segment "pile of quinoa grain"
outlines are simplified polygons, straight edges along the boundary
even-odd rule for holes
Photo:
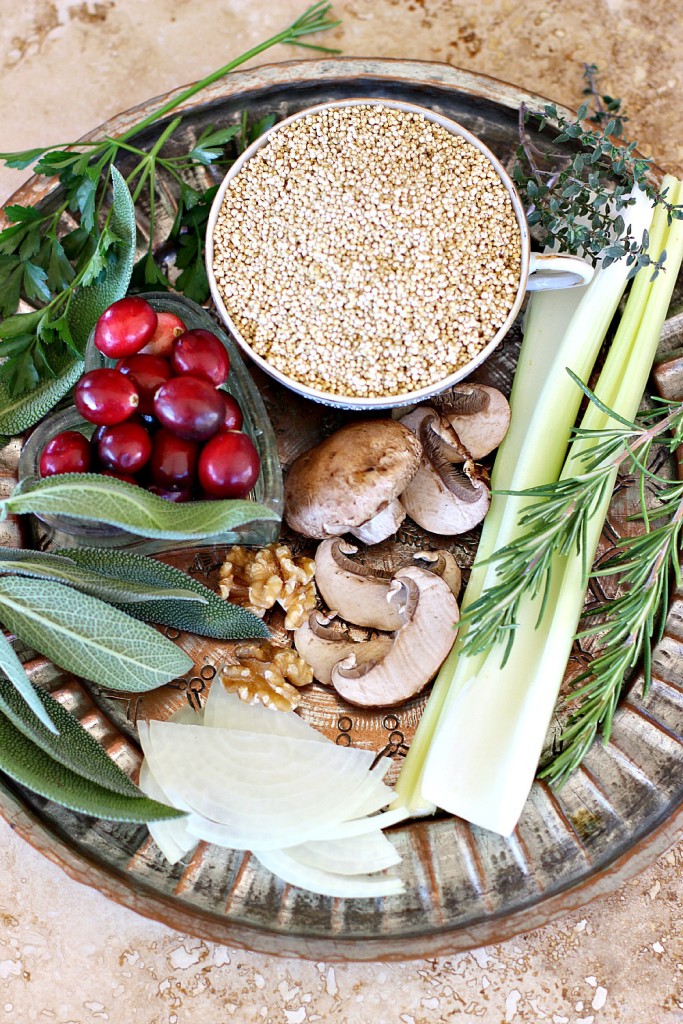
[[[214,273],[226,308],[247,343],[277,370],[305,385],[337,396],[391,397],[436,383],[472,360],[502,327],[515,301],[520,277],[522,239],[510,198],[493,165],[475,146],[418,114],[365,103],[310,114],[277,131],[228,184],[214,233]]]

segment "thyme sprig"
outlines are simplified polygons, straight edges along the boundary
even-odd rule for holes
[[[646,231],[640,239],[631,234],[628,210],[635,200],[631,193],[637,188],[643,189],[655,204],[662,204],[671,218],[683,219],[683,206],[669,203],[665,190],[660,192],[653,183],[653,160],[638,153],[636,141],[626,143],[622,138],[627,118],[621,112],[621,100],[599,94],[596,65],[584,65],[587,101],[578,109],[576,120],[568,118],[553,104],[546,104],[541,112],[535,111],[522,104],[519,115],[520,144],[512,174],[527,208],[527,219],[541,245],[550,245],[585,257],[605,267],[624,257],[633,277],[642,267],[651,266],[655,276],[664,265],[666,252],[654,259],[648,252],[649,239]],[[553,133],[552,145],[565,149],[543,149],[534,142],[528,130],[533,124],[539,133]],[[574,154],[566,154],[566,144],[573,146]]]
[[[167,117],[198,94],[242,64],[280,43],[331,53],[336,52],[319,44],[304,42],[307,36],[332,29],[340,23],[330,18],[331,4],[320,0],[284,29],[173,97],[118,137],[104,136],[98,139],[0,154],[7,167],[25,168],[33,164],[35,173],[60,179],[61,192],[37,208],[13,204],[4,209],[9,225],[0,234],[0,371],[11,396],[28,392],[53,371],[68,348],[77,349],[68,330],[69,312],[75,292],[106,274],[109,251],[115,240],[108,223],[110,167],[124,157],[134,165],[125,178],[135,203],[144,197],[149,211],[148,240],[133,280],[138,286],[171,287],[168,273],[155,257],[155,248],[179,245],[181,275],[172,285],[199,302],[209,297],[203,266],[202,231],[214,191],[200,189],[192,182],[197,169],[230,160],[230,148],[249,131],[244,124],[205,128],[186,153],[175,153],[167,146],[182,122],[182,113],[168,121],[149,152],[135,143],[140,132]],[[158,239],[158,203],[160,176],[173,183],[177,192],[177,214],[167,239]],[[29,312],[18,312],[22,299],[35,308]]]
[[[495,582],[465,610],[461,621],[466,627],[461,650],[468,655],[480,654],[499,644],[503,645],[502,664],[506,662],[512,646],[521,602],[526,598],[539,599],[538,624],[542,620],[552,572],[557,559],[586,551],[585,539],[589,522],[613,486],[615,471],[635,473],[639,478],[644,516],[645,483],[648,479],[667,489],[672,484],[647,466],[654,444],[673,452],[683,439],[683,405],[666,402],[666,413],[654,419],[651,415],[640,425],[609,414],[623,426],[595,431],[575,429],[574,436],[587,442],[586,450],[579,460],[583,472],[528,490],[500,492],[524,499],[526,503],[517,520],[523,531],[513,541],[496,551],[486,564],[494,564]],[[604,411],[609,411],[584,384],[571,374],[578,385]],[[657,514],[665,517],[671,503],[667,498]],[[616,602],[608,606],[618,615],[621,606]],[[592,567],[584,565],[584,576],[588,579]],[[649,519],[645,519],[646,530],[650,529]]]

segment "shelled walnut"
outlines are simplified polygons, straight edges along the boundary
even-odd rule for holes
[[[284,711],[294,710],[300,702],[300,688],[311,683],[313,679],[312,670],[292,648],[279,648],[267,641],[238,644],[231,653],[235,662],[222,665],[219,671],[219,678],[229,692],[236,692],[240,699],[250,704],[260,703]]]
[[[314,582],[315,560],[304,556],[294,556],[288,545],[276,543],[257,550],[236,546],[228,551],[219,575],[220,594],[224,598],[248,608],[261,617],[277,603],[285,610],[285,629],[293,630],[303,623],[317,602]]]

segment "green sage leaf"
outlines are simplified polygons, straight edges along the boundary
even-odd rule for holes
[[[143,796],[135,796],[113,791],[85,778],[54,759],[22,733],[4,714],[0,714],[0,769],[12,778],[37,794],[73,810],[93,816],[110,820],[143,823],[151,821],[172,819],[181,816],[181,812]]]
[[[157,586],[152,582],[141,582],[123,577],[115,579],[80,566],[67,557],[51,553],[9,548],[0,548],[0,573],[54,580],[74,587],[79,591],[108,602],[126,605],[130,602],[151,601],[168,601],[206,603],[206,599],[189,588],[181,586]]]
[[[178,540],[204,539],[228,534],[242,524],[255,520],[279,520],[279,516],[267,507],[248,500],[197,501],[184,504],[171,503],[135,485],[96,474],[61,474],[35,481],[27,481],[0,503],[3,513],[52,515],[105,523],[145,537]]]
[[[157,631],[102,601],[52,581],[7,577],[0,579],[0,619],[15,635],[65,669],[102,686],[116,690],[138,692],[152,689],[185,674],[193,667],[192,660],[174,644]]]
[[[33,390],[23,394],[12,395],[4,382],[0,381],[0,434],[14,435],[22,433],[41,419],[66,395],[83,373],[84,363],[71,352],[67,352],[53,368],[55,373],[55,377],[46,377],[39,381]]]
[[[142,585],[190,588],[204,603],[197,603],[150,600],[126,605],[125,611],[137,618],[174,627],[181,630],[220,639],[266,638],[271,634],[264,622],[250,611],[225,601],[205,586],[182,571],[157,560],[131,553],[101,549],[63,549],[60,554],[91,570],[123,580],[136,581]]]
[[[14,688],[14,693],[20,695],[21,702],[36,723],[41,722],[46,733],[54,733],[57,729],[38,697],[27,675],[23,666],[14,649],[4,633],[0,629],[0,671],[4,672],[9,681],[7,685]],[[0,710],[6,710],[5,702],[0,703]]]
[[[124,179],[118,170],[112,165],[111,172],[113,192],[110,229],[117,239],[109,249],[107,265],[95,283],[76,291],[70,305],[68,317],[71,333],[79,351],[84,352],[87,340],[99,317],[113,302],[125,296],[133,269],[136,241],[135,210],[129,190]]]
[[[70,712],[41,687],[30,685],[41,711],[58,727],[58,734],[53,733],[41,725],[19,697],[16,691],[8,681],[0,678],[0,710],[9,718],[13,725],[46,753],[66,767],[87,779],[115,792],[140,797],[142,793],[129,777],[108,755],[104,749]]]

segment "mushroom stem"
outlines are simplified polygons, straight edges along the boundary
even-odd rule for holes
[[[406,511],[398,499],[394,499],[383,509],[364,523],[347,531],[362,542],[369,545],[378,543],[395,533],[406,517]]]

